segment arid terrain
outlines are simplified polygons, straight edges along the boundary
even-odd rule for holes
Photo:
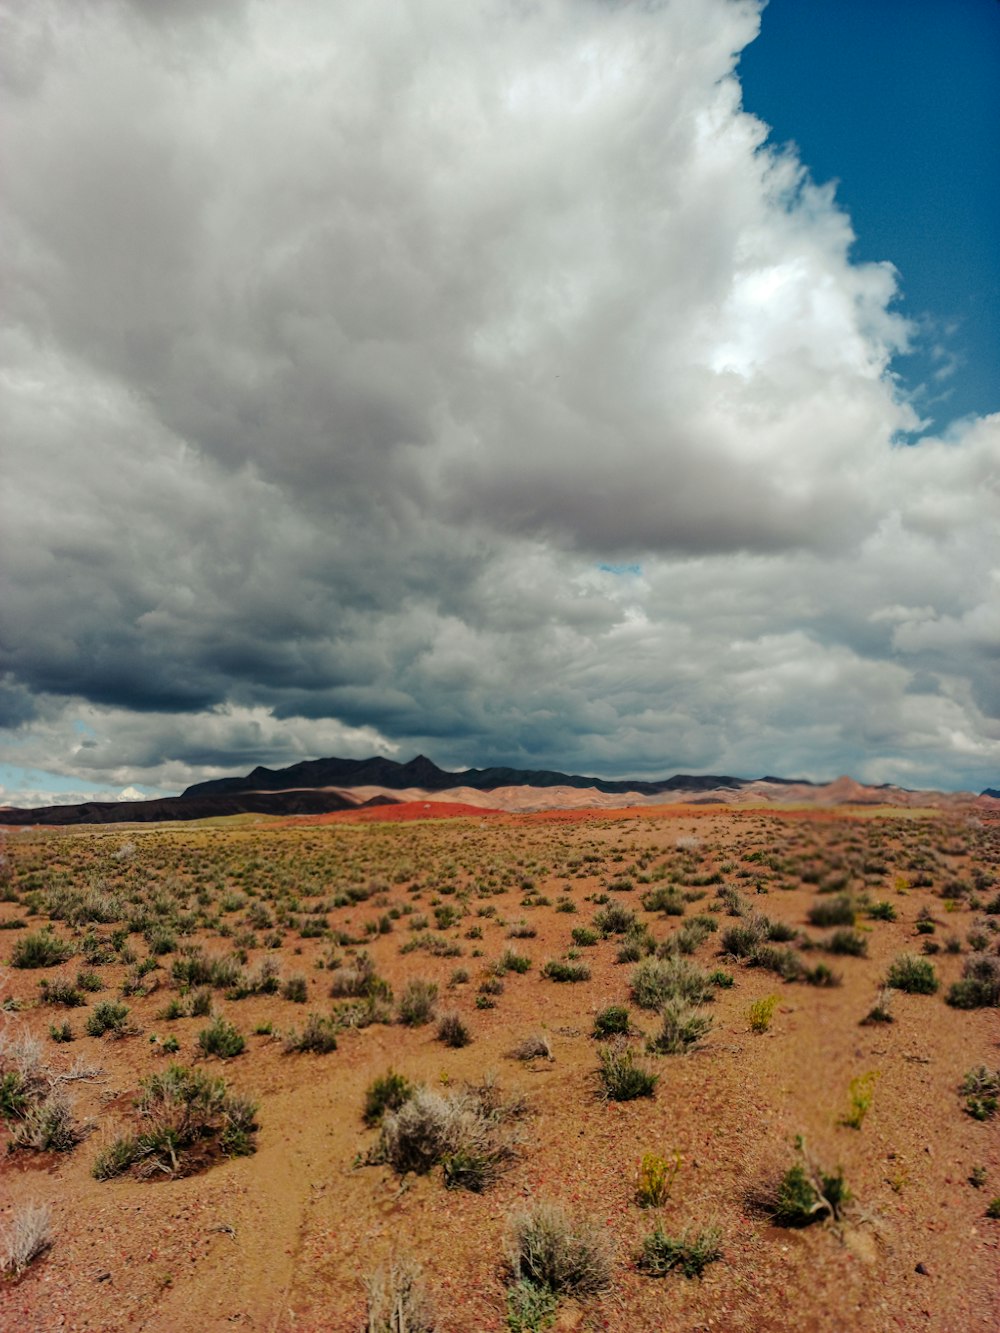
[[[986,1333],[1000,1325],[1000,1176],[1000,1142],[989,1078],[1000,1067],[1000,822],[990,810],[657,805],[528,813],[474,809],[482,792],[453,805],[426,800],[300,819],[252,817],[178,825],[8,829],[0,890],[1,1227],[33,1203],[49,1206],[51,1247],[0,1283],[0,1328],[16,1330],[366,1330],[367,1279],[396,1259],[417,1263],[433,1318],[406,1326],[458,1333],[549,1328],[635,1333],[710,1330]],[[593,1292],[549,1287],[509,1267],[512,1217],[552,1200],[610,1262]],[[237,1101],[186,1143],[177,1107],[153,1132],[153,1094],[174,1064],[224,1082]],[[403,1139],[415,1115],[446,1108],[467,1137],[432,1149]],[[365,1094],[392,1070],[406,1081],[380,1124]],[[789,1179],[803,1185],[812,1216],[788,1216]],[[669,1271],[656,1276],[643,1240],[656,1233]],[[656,1173],[648,1154],[661,1158],[661,1197],[637,1197]]]

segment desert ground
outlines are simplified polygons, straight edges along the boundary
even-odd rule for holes
[[[508,813],[423,803],[384,814],[97,829],[9,829],[4,837],[0,913],[0,1228],[48,1213],[48,1246],[0,1279],[0,1328],[15,1330],[373,1330],[398,1326],[378,1319],[371,1281],[412,1264],[425,1302],[401,1327],[458,1333],[549,1328],[639,1333],[709,1330],[987,1333],[1000,1318],[1000,1142],[996,1115],[1000,820],[968,811],[694,808]],[[549,1283],[514,1244],[550,1201],[590,1265],[582,1280]],[[185,1080],[212,1091],[223,1120],[199,1125],[188,1143],[176,1104],[157,1119],[156,1089]],[[451,1115],[448,1142],[413,1141],[433,1115]],[[786,1205],[796,1181],[812,1210],[794,1218]]]

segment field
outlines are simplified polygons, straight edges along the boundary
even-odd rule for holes
[[[0,883],[0,1173],[0,1326],[22,1330],[440,1330],[778,1331],[995,1330],[1000,1309],[1000,1071],[1000,822],[914,811],[821,812],[675,808],[625,812],[472,816],[410,822],[241,820],[208,826],[9,831]],[[388,1323],[392,1283],[409,1316]]]

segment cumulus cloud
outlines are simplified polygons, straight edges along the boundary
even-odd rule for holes
[[[165,791],[214,773],[328,753],[428,751],[445,765],[504,761],[616,772],[704,768],[917,776],[949,785],[996,777],[1000,418],[964,423],[945,440],[925,439],[891,372],[914,333],[894,311],[895,269],[851,261],[851,221],[791,153],[768,147],[766,127],[741,110],[737,60],[760,23],[752,0],[673,0],[659,4],[421,0],[410,6],[227,3],[170,5],[104,0],[83,8],[45,0],[7,9],[0,72],[7,109],[4,217],[8,271],[1,341],[6,484],[1,498],[7,578],[0,643],[0,721],[21,761],[117,789],[138,782]]]

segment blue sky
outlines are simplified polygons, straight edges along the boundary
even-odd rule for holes
[[[993,0],[667,0],[615,5],[603,0],[412,0],[408,3],[97,0],[92,5],[10,5],[0,58],[5,141],[0,329],[0,579],[0,803],[177,790],[203,779],[327,755],[428,755],[446,769],[497,764],[618,776],[700,772],[836,777],[955,789],[1000,785],[1000,415],[997,410],[1000,6]]]
[[[938,430],[957,417],[1000,410],[1000,5],[994,0],[770,0],[763,13],[761,36],[744,50],[739,67],[745,107],[772,126],[772,142],[793,141],[817,182],[837,180],[837,200],[850,213],[856,235],[855,256],[862,260],[891,260],[901,273],[901,310],[919,326],[913,355],[897,359],[895,369]]]

